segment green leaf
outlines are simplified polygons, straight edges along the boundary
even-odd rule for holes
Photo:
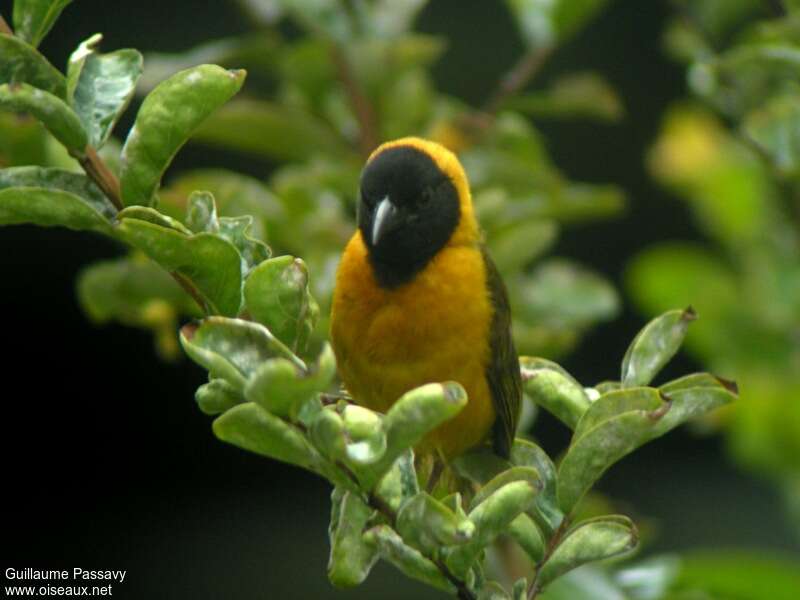
[[[223,148],[244,152],[265,158],[284,161],[302,161],[321,153],[342,157],[352,155],[352,150],[325,123],[298,109],[262,101],[240,99],[230,103],[212,116],[197,130],[194,137],[198,141]]]
[[[60,226],[75,230],[87,230],[112,235],[112,228],[108,220],[89,202],[74,194],[64,191],[39,187],[11,187],[0,190],[0,225],[17,224],[33,224],[41,226]]]
[[[525,391],[534,402],[546,409],[573,430],[581,417],[590,406],[590,401],[583,387],[573,378],[559,367],[552,369],[552,362],[522,357],[520,360]]]
[[[380,556],[385,560],[391,563],[407,576],[433,587],[452,594],[456,589],[441,573],[435,564],[424,556],[417,550],[403,543],[403,539],[387,525],[379,525],[368,530],[364,535],[367,543],[375,545],[378,549]]]
[[[539,571],[536,585],[540,588],[567,572],[588,563],[609,558],[629,552],[638,545],[638,533],[634,524],[626,517],[619,515],[610,515],[582,521],[569,531]]]
[[[667,312],[649,322],[636,336],[627,350],[623,359],[621,380],[624,386],[630,387],[648,384],[671,358],[676,354],[683,342],[690,322],[696,319],[696,312],[690,307],[684,310],[675,310]]]
[[[11,83],[25,83],[64,99],[66,92],[66,81],[63,75],[32,47],[19,38],[5,34],[0,34],[0,55],[3,59],[0,63],[0,84]]]
[[[223,379],[215,379],[199,387],[195,394],[195,399],[201,411],[206,414],[211,415],[221,414],[245,401],[240,392],[228,382]]]
[[[380,481],[375,489],[375,494],[382,499],[397,513],[404,502],[415,496],[420,491],[418,477],[414,465],[414,451],[410,449],[402,453],[394,462],[392,466],[386,474]],[[445,503],[448,507],[460,516],[465,517],[463,510]]]
[[[253,318],[266,326],[280,339],[295,351],[304,349],[315,326],[319,310],[317,305],[308,288],[308,272],[304,262],[300,259],[289,256],[282,256],[264,261],[250,273],[245,282],[244,289],[244,296],[247,308]]]
[[[168,187],[163,189],[160,198],[159,209],[177,218],[185,216],[187,200],[195,190],[207,190],[213,195],[218,217],[252,215],[255,219],[252,234],[255,238],[266,240],[266,232],[273,228],[280,228],[286,219],[285,210],[277,197],[258,179],[223,169],[203,169],[187,172],[182,172],[178,178],[171,181]]]
[[[558,226],[554,221],[533,219],[521,221],[492,230],[488,241],[492,257],[500,272],[516,272],[524,269],[536,258],[545,252],[555,243],[559,231]]]
[[[171,360],[178,358],[180,351],[176,334],[179,315],[196,315],[198,310],[194,302],[166,271],[139,253],[131,256],[95,263],[84,268],[80,273],[77,284],[78,297],[82,307],[92,320],[101,323],[114,321],[130,326],[150,329],[155,335],[156,349],[164,359]]]
[[[348,440],[346,451],[348,460],[358,465],[372,464],[379,460],[386,451],[387,443],[386,436],[381,426],[381,417],[376,413],[366,408],[355,405],[346,405],[342,413],[346,435]]]
[[[19,166],[44,163],[47,159],[48,146],[52,139],[35,119],[7,112],[0,111],[0,162],[4,167]],[[53,143],[61,148],[60,144]]]
[[[544,554],[546,545],[544,537],[539,528],[531,517],[524,513],[517,516],[510,524],[508,528],[508,533],[513,540],[523,549],[533,564],[537,564],[542,558]]]
[[[133,219],[146,222],[166,229],[173,230],[184,235],[191,236],[192,232],[179,221],[161,213],[157,210],[153,208],[141,206],[131,206],[125,208],[119,212],[117,217],[119,221],[126,219]]]
[[[30,44],[34,47],[38,46],[53,26],[66,6],[70,4],[72,0],[14,0],[13,22],[15,34]]]
[[[553,532],[561,523],[563,516],[558,507],[557,492],[557,474],[555,466],[545,451],[535,444],[527,440],[517,438],[512,448],[511,458],[513,463],[518,466],[532,467],[537,471],[543,486],[535,501],[534,510],[529,512],[546,531]]]
[[[321,454],[334,463],[343,459],[347,451],[346,447],[345,428],[343,420],[335,410],[326,408],[318,412],[312,421],[309,432],[311,441]]]
[[[116,229],[119,236],[169,271],[178,273],[188,278],[201,294],[206,305],[204,309],[208,312],[230,316],[238,314],[241,303],[241,258],[235,247],[219,236],[204,233],[189,235],[164,226],[133,218],[124,218]]]
[[[475,525],[469,520],[459,516],[442,503],[425,492],[419,492],[416,496],[406,501],[401,507],[397,517],[396,529],[406,543],[419,549],[424,552],[431,552],[441,546],[448,546],[466,543],[472,538],[475,531]]]
[[[544,48],[551,47],[566,39],[576,32],[606,4],[608,0],[552,0],[548,1],[534,0],[505,0],[527,45],[533,48]]]
[[[509,109],[523,112],[539,118],[566,118],[583,117],[605,122],[618,122],[624,115],[624,108],[620,99],[611,85],[597,73],[589,72],[566,74],[555,81],[550,88],[544,91],[511,97],[506,104]]]
[[[425,435],[460,412],[467,403],[466,393],[460,384],[453,382],[425,384],[406,393],[393,404],[383,419],[383,428],[386,434],[387,447],[382,457],[377,463],[370,465],[362,470],[364,486],[369,488],[389,469],[394,461],[408,449],[417,445]]]
[[[333,510],[338,509],[338,514],[332,515],[329,533],[331,550],[328,565],[328,578],[335,587],[346,588],[357,586],[365,580],[378,558],[377,549],[374,545],[366,543],[363,538],[363,532],[374,510],[365,505],[354,493],[335,488],[332,495]],[[333,498],[338,495],[339,499]]]
[[[362,27],[369,35],[380,39],[395,38],[409,31],[416,16],[423,7],[427,4],[427,0],[378,0],[370,3],[356,3],[356,10],[362,21]]]
[[[82,174],[56,168],[46,168],[34,166],[8,168],[0,170],[0,189],[12,187],[38,187],[64,191],[79,197],[101,215],[110,220],[115,216],[116,211],[109,201],[88,177]]]
[[[213,65],[203,65],[177,73],[156,87],[144,100],[122,150],[122,168],[120,178],[122,198],[126,205],[152,205],[163,174],[177,152],[205,119],[234,95],[242,86],[245,76],[244,71],[229,71]]]
[[[743,134],[748,138],[769,157],[780,174],[784,176],[797,177],[800,173],[800,97],[796,94],[783,94],[772,98],[765,104],[748,113],[742,125]]]
[[[499,474],[484,485],[477,491],[470,504],[470,509],[472,510],[503,486],[514,481],[527,481],[538,493],[542,491],[544,485],[538,472],[535,468],[528,466],[515,466],[506,470]]]
[[[143,58],[137,50],[123,49],[107,54],[98,54],[95,49],[102,39],[102,35],[97,34],[80,44],[69,60],[67,79],[67,98],[70,104],[75,110],[88,133],[90,144],[97,149],[101,148],[109,138],[115,125],[131,100],[138,80],[143,70]]]
[[[538,491],[537,487],[525,480],[517,480],[506,484],[495,491],[469,512],[468,518],[475,526],[475,532],[469,542],[449,549],[445,561],[457,576],[464,577],[484,547],[493,542],[496,537],[505,532],[508,526],[522,513],[532,507]]]
[[[304,404],[318,393],[328,389],[335,374],[335,361],[330,345],[326,344],[316,364],[310,371],[302,367],[298,361],[281,356],[266,360],[257,367],[250,377],[245,388],[245,395],[248,400],[259,404],[270,412],[284,418],[297,419]]]
[[[298,359],[264,327],[258,324],[243,320],[220,317],[209,317],[196,324],[187,324],[181,330],[181,343],[188,355],[196,362],[207,369],[212,377],[225,379],[238,390],[244,390],[246,380],[256,373],[262,364],[270,358],[279,357],[289,358],[298,368],[306,369],[305,365]]]
[[[657,555],[628,566],[614,573],[613,579],[625,593],[635,600],[655,600],[666,597],[668,592],[673,586],[681,569],[681,558],[675,555]]]
[[[599,276],[572,262],[564,259],[551,259],[539,265],[520,287],[516,306],[518,315],[527,322],[546,323],[561,327],[584,327],[598,320],[607,320],[613,317],[619,309],[618,296],[612,285]]]
[[[317,462],[316,453],[301,432],[295,427],[272,415],[256,404],[249,402],[231,408],[213,422],[213,433],[221,440],[246,450],[283,462],[312,470]]]
[[[668,399],[654,388],[638,387],[610,391],[602,395],[592,403],[579,421],[574,429],[573,439],[577,440],[583,435],[604,421],[624,413],[635,410],[652,411],[662,408],[664,404]]]
[[[574,439],[559,466],[557,490],[560,509],[566,514],[570,514],[582,497],[611,465],[652,438],[658,422],[668,410],[670,405],[666,403],[654,410],[631,410],[602,421],[579,437]]]
[[[714,598],[744,598],[778,600],[795,600],[800,584],[800,563],[796,557],[784,556],[761,552],[727,550],[729,551],[716,551],[692,552],[682,556],[680,572],[678,578],[679,586],[691,588],[698,588],[708,593]]]
[[[88,141],[88,137],[78,117],[66,103],[56,96],[48,92],[23,83],[0,84],[0,109],[29,113],[44,124],[47,129],[69,150],[82,155]]]

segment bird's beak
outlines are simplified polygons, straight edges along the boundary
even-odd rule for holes
[[[387,196],[379,202],[375,210],[372,227],[371,236],[372,245],[376,246],[383,235],[388,231],[394,227],[398,213],[397,209]]]

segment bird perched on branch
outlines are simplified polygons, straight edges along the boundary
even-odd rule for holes
[[[461,383],[469,397],[468,404],[459,415],[432,431],[422,443],[422,451],[434,451],[449,459],[490,439],[496,454],[508,458],[518,419],[521,395],[520,369],[510,330],[511,317],[506,289],[482,242],[465,172],[455,155],[439,144],[411,136],[383,144],[370,155],[361,176],[357,231],[348,243],[339,267],[333,301],[331,335],[341,377],[356,403],[384,412],[406,391],[426,383],[450,380]]]

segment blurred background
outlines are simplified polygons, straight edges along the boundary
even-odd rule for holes
[[[800,485],[800,271],[794,146],[774,157],[770,113],[745,122],[748,143],[736,139],[740,117],[764,102],[751,96],[765,81],[731,84],[716,95],[694,52],[721,52],[744,35],[796,42],[800,27],[742,32],[750,22],[782,15],[779,2],[647,3],[617,0],[547,56],[517,107],[523,123],[510,122],[508,137],[530,125],[558,171],[555,180],[583,182],[567,191],[602,209],[587,212],[579,203],[545,207],[528,229],[513,232],[493,208],[493,170],[466,149],[494,252],[510,254],[504,271],[524,268],[539,279],[510,282],[519,313],[518,334],[526,351],[559,360],[584,385],[616,378],[627,344],[646,321],[659,311],[693,304],[700,314],[684,351],[668,366],[664,379],[703,369],[739,381],[743,398],[734,409],[649,444],[613,468],[599,485],[605,499],[645,524],[642,556],[706,548],[747,549],[758,554],[800,557],[797,511]],[[79,304],[74,283],[87,263],[122,255],[115,243],[87,234],[25,226],[0,229],[6,344],[3,453],[6,458],[4,564],[21,567],[128,569],[127,579],[113,593],[128,598],[439,598],[382,564],[359,589],[337,592],[325,577],[330,486],[311,475],[219,443],[210,432],[210,419],[198,411],[192,396],[206,374],[186,359],[164,360],[153,350],[153,333],[115,323],[93,325]],[[96,31],[104,34],[103,50],[131,47],[161,55],[151,62],[168,73],[176,58],[165,57],[217,39],[259,34],[258,19],[236,2],[108,2],[84,0],[69,7],[40,49],[60,68],[80,42]],[[502,77],[526,51],[526,42],[503,2],[433,0],[418,15],[413,29],[444,42],[427,72],[435,89],[467,105],[482,107]],[[180,153],[165,180],[180,190],[180,174],[190,170],[225,167],[265,181],[290,158],[224,137],[210,127]],[[266,224],[272,242],[307,259],[320,297],[331,277],[330,248],[308,258],[303,247],[337,247],[350,231],[346,218],[336,217],[337,236],[306,229],[307,239],[285,240]],[[258,64],[271,62],[269,43],[242,56],[251,73],[244,93],[255,99],[286,95]],[[542,413],[532,432],[554,457],[569,439],[567,429]],[[269,33],[289,43],[304,36],[298,26],[282,20]],[[513,252],[523,240],[547,239],[520,266]],[[566,279],[560,297],[538,294],[536,283]],[[709,48],[699,49],[686,22],[701,24]],[[299,50],[281,69],[306,69]],[[292,174],[284,171],[272,186],[292,188]],[[130,110],[116,132],[126,132],[136,112]],[[790,101],[776,112],[800,112]],[[346,203],[352,206],[358,189],[352,184]],[[584,102],[559,114],[576,96]],[[748,65],[732,64],[733,73],[745,73]],[[511,198],[504,206],[519,206],[524,200]],[[797,86],[797,70],[785,78]]]

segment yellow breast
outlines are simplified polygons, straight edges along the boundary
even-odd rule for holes
[[[492,317],[492,309],[487,290],[484,261],[477,245],[447,245],[408,283],[392,289],[381,288],[375,281],[361,234],[357,232],[346,247],[338,272],[332,311],[331,337],[343,381],[357,403],[384,412],[405,392],[424,383],[452,380],[461,383],[469,395],[469,404],[456,418],[435,430],[423,443],[423,448],[436,447],[447,456],[454,456],[479,443],[485,438],[494,421],[495,416],[485,374],[489,356],[489,329]]]

